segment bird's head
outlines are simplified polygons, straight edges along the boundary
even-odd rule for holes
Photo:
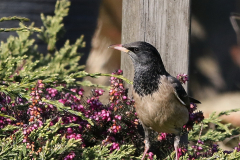
[[[138,65],[139,65],[143,66],[152,64],[156,65],[162,63],[162,61],[160,55],[155,47],[150,44],[146,42],[140,41],[136,41],[138,42],[134,42],[126,44],[121,44],[113,45],[109,46],[109,48],[113,48],[129,54],[135,66]]]

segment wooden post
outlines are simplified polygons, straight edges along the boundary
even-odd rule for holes
[[[123,0],[122,31],[122,44],[137,41],[145,41],[150,43],[154,45],[157,49],[161,55],[162,59],[167,71],[173,76],[175,76],[180,73],[188,73],[188,63],[189,55],[188,57],[189,47],[190,21],[190,0]],[[121,58],[121,67],[124,72],[124,76],[133,81],[133,68],[132,63],[130,59],[127,55],[122,53]],[[128,86],[130,91],[129,94],[131,94],[132,86]],[[184,143],[186,144],[187,138],[185,135]],[[187,86],[184,86],[186,90],[187,90]]]
[[[167,71],[173,76],[175,76],[180,73],[188,73],[188,60],[189,44],[190,22],[190,0],[123,0],[123,9],[122,32],[122,44],[137,41],[145,41],[150,43],[154,45],[157,49],[161,55],[162,59]],[[127,55],[122,53],[121,58],[121,67],[124,71],[124,76],[132,80],[133,78],[133,68],[132,63],[130,59]],[[185,85],[185,89],[187,88]]]

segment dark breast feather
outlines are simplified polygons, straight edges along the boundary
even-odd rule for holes
[[[150,94],[150,95],[157,91],[159,88],[159,83],[160,75],[158,71],[156,70],[152,70],[146,71],[142,70],[140,71],[136,71],[134,77],[134,81],[133,85],[135,92],[141,96],[145,96]]]

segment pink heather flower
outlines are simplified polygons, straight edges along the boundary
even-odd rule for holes
[[[2,112],[6,111],[6,109],[7,108],[3,107],[1,109]]]
[[[179,158],[184,155],[187,151],[187,149],[183,148],[179,148],[178,151],[178,158]]]
[[[66,160],[73,160],[75,157],[76,156],[74,152],[72,151],[63,159]]]
[[[119,150],[120,148],[118,143],[113,142],[111,148],[110,146],[110,151],[115,150],[115,149]]]
[[[36,129],[38,127],[37,124],[35,124],[32,126]]]
[[[117,134],[115,133],[117,133],[121,130],[121,126],[119,125],[117,126],[116,124],[112,124],[114,125],[107,130],[111,133]]]
[[[107,112],[104,110],[102,110],[102,114],[105,114]]]
[[[49,105],[49,106],[52,110],[54,108],[52,104]]]
[[[188,81],[188,75],[186,74],[179,74],[178,73],[177,78],[181,83],[185,84],[186,81]]]
[[[193,103],[192,104],[191,102],[190,107],[194,112],[197,108],[197,105]]]
[[[158,140],[161,141],[166,140],[167,134],[165,133],[160,133],[162,134],[158,136]]]
[[[92,127],[90,126],[92,125],[88,124],[85,126],[89,129]]]
[[[203,150],[204,149],[200,146],[198,146],[197,149],[199,151]]]
[[[44,88],[44,83],[43,85],[42,83],[37,86],[40,88]]]
[[[119,76],[120,75],[124,72],[123,71],[119,69],[117,72]]]
[[[72,92],[76,92],[77,89],[70,89]]]
[[[44,123],[40,120],[38,120],[38,125],[40,128],[43,124]]]
[[[200,140],[198,140],[197,143],[202,144],[204,144],[204,142]]]
[[[80,125],[78,126],[79,130],[82,130],[83,127]]]
[[[104,91],[101,89],[99,91],[99,95],[102,95]]]
[[[119,120],[121,120],[121,116],[115,115],[115,118]]]
[[[73,139],[74,138],[75,140],[75,134],[71,134],[67,135],[68,140],[69,139]]]
[[[87,100],[88,105],[91,101],[90,99],[87,99]]]
[[[154,160],[153,159],[154,154],[151,152],[148,153],[148,157],[150,160]]]
[[[26,135],[27,133],[26,129],[25,131],[24,129],[23,134]]]
[[[67,133],[69,134],[73,133],[73,129],[71,128],[67,128]]]
[[[44,92],[41,90],[36,91],[41,94],[42,93]]]
[[[71,120],[74,122],[78,120],[78,117],[74,116],[73,117],[72,115]]]
[[[82,139],[82,135],[81,134],[77,134],[75,137],[75,139]]]

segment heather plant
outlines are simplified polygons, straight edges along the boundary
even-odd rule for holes
[[[82,35],[73,45],[67,41],[59,50],[56,46],[56,42],[64,32],[63,18],[67,16],[70,2],[66,0],[62,0],[56,2],[55,15],[51,16],[40,15],[44,25],[39,29],[32,24],[28,27],[23,23],[29,19],[21,17],[5,17],[0,19],[0,21],[15,20],[20,20],[19,28],[0,28],[0,31],[16,31],[18,35],[17,37],[10,36],[6,42],[1,42],[0,51],[0,106],[1,110],[0,117],[0,159],[62,159],[66,160],[79,159],[89,160],[96,159],[140,159],[144,149],[143,138],[143,130],[135,112],[134,101],[128,94],[123,83],[132,83],[122,76],[122,70],[118,70],[112,74],[88,73],[83,70],[84,66],[77,65],[82,55],[78,51],[78,49],[85,46]],[[229,124],[222,124],[219,117],[239,110],[234,110],[218,113],[214,113],[208,118],[204,118],[202,112],[197,110],[196,104],[191,104],[189,111],[189,122],[183,128],[183,132],[188,132],[190,142],[188,148],[179,148],[180,159],[237,159],[240,155],[240,145],[235,147],[233,151],[224,151],[219,148],[216,142],[239,135],[239,128],[234,128]],[[151,137],[152,145],[148,154],[147,159],[174,159],[172,136],[171,134],[151,132]],[[109,87],[97,85],[87,81],[81,81],[75,80],[87,76],[95,78],[99,76],[109,76],[111,85]],[[46,43],[48,53],[39,53],[35,44],[35,40],[30,36],[36,32],[38,33],[38,37]],[[101,102],[99,97],[103,95],[104,91],[109,93],[109,101],[106,105]],[[88,86],[95,87],[90,95],[85,95],[82,86]],[[186,74],[176,76],[184,84],[188,79]]]

